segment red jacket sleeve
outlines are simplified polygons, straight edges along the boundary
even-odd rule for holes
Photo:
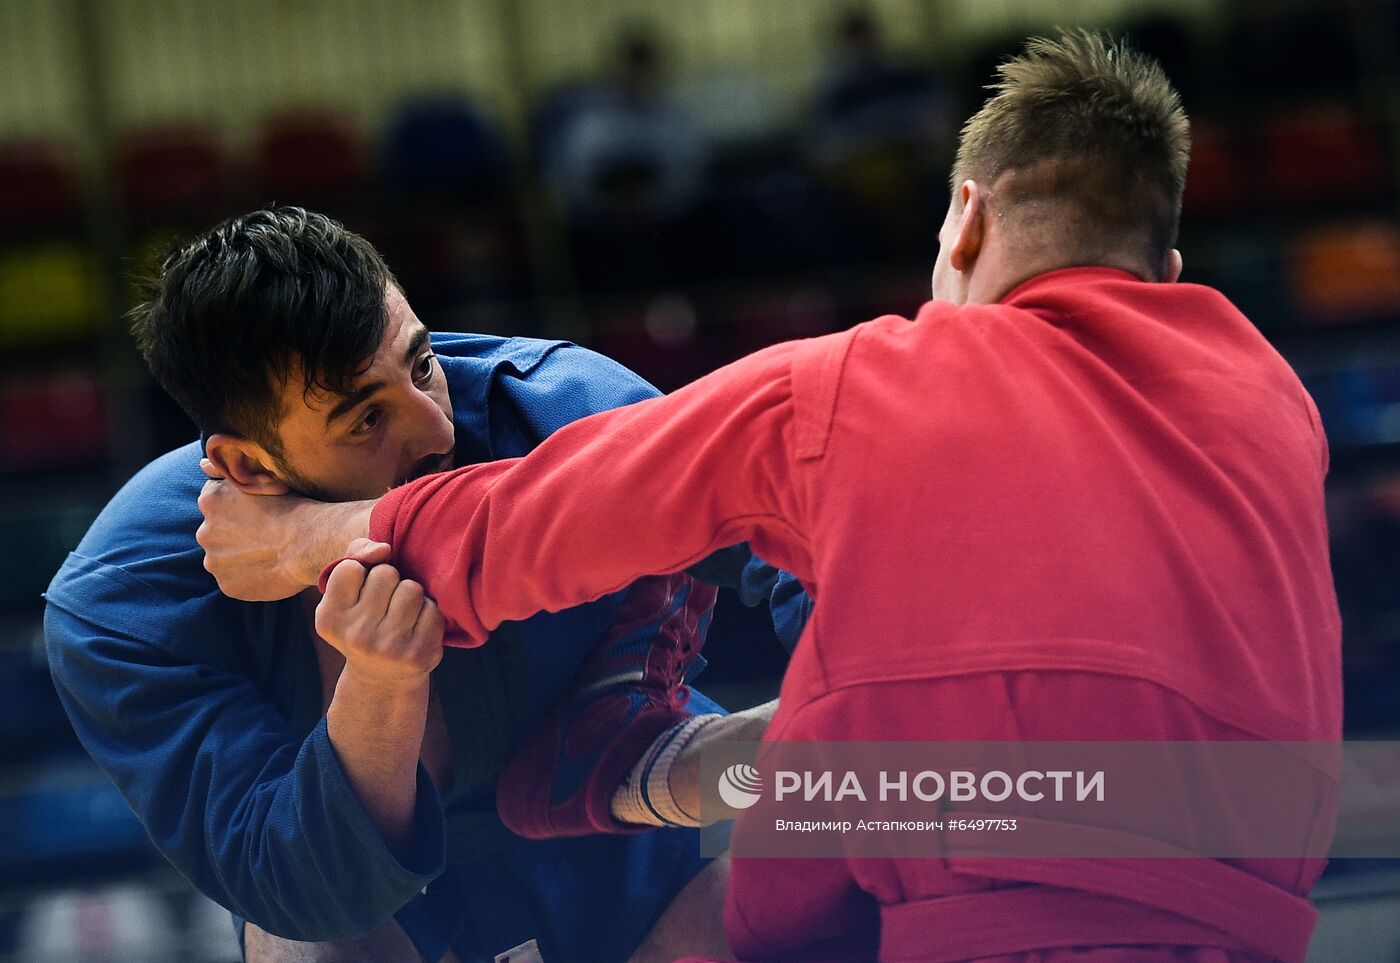
[[[559,430],[526,457],[473,466],[425,478],[391,491],[375,505],[370,535],[393,546],[393,562],[405,575],[421,582],[466,644],[480,644],[499,623],[582,604],[624,587],[642,575],[677,572],[722,547],[749,540],[759,555],[805,580],[812,567],[803,525],[802,492],[795,475],[792,376],[793,344],[783,344],[738,361],[674,393],[584,418]]]

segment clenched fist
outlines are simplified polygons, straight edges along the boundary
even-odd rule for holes
[[[328,580],[325,593],[315,612],[315,628],[321,637],[344,655],[348,667],[363,679],[384,684],[414,683],[424,679],[442,660],[444,621],[435,603],[424,595],[423,589],[417,582],[401,578],[394,567],[385,563],[368,567],[352,557],[337,563]],[[376,545],[359,539],[351,545],[350,553],[361,558],[374,556]]]

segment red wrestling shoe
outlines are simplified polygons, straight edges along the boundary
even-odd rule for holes
[[[632,585],[612,625],[585,662],[567,696],[513,756],[499,778],[496,801],[504,825],[525,838],[540,839],[601,833],[624,834],[649,828],[619,822],[610,815],[611,800],[617,788],[659,735],[690,716],[684,707],[691,692],[683,681],[703,644],[718,589],[681,573],[669,576],[643,578]]]

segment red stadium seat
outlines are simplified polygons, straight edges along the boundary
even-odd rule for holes
[[[212,132],[193,126],[161,126],[133,132],[124,138],[117,151],[117,175],[118,187],[128,215],[141,222],[198,215],[219,207],[228,187],[228,162],[221,144]]]
[[[347,118],[329,111],[306,111],[280,115],[272,118],[263,125],[256,139],[254,162],[261,202],[301,203],[350,196],[364,184],[366,173],[365,145],[359,132]]]
[[[1191,155],[1183,201],[1183,215],[1189,217],[1232,213],[1247,205],[1250,199],[1247,192],[1250,181],[1245,175],[1241,154],[1244,145],[1229,125],[1208,120],[1193,121],[1191,133]]]
[[[78,368],[66,367],[42,373],[11,376],[0,384],[0,470],[48,470],[103,463],[108,457],[108,414],[107,395],[96,373]]]
[[[1279,112],[1260,124],[1264,200],[1292,205],[1318,201],[1360,201],[1381,197],[1389,186],[1389,170],[1375,127],[1348,105],[1318,104]]]
[[[13,235],[32,232],[65,231],[76,227],[81,215],[80,190],[75,165],[57,145],[38,141],[16,141],[0,144],[0,233]]]

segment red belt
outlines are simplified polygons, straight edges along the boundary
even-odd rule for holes
[[[915,901],[882,907],[880,960],[889,963],[943,963],[1055,947],[1162,944],[1213,947],[1264,956],[1289,963],[1303,963],[1318,914],[1310,902],[1233,866],[1180,851],[1180,858],[1157,859],[978,858],[972,844],[951,843],[945,855],[949,869],[956,873],[1034,885]],[[1103,832],[1085,827],[1061,827],[1076,834]],[[1161,846],[1164,856],[1173,848]]]

